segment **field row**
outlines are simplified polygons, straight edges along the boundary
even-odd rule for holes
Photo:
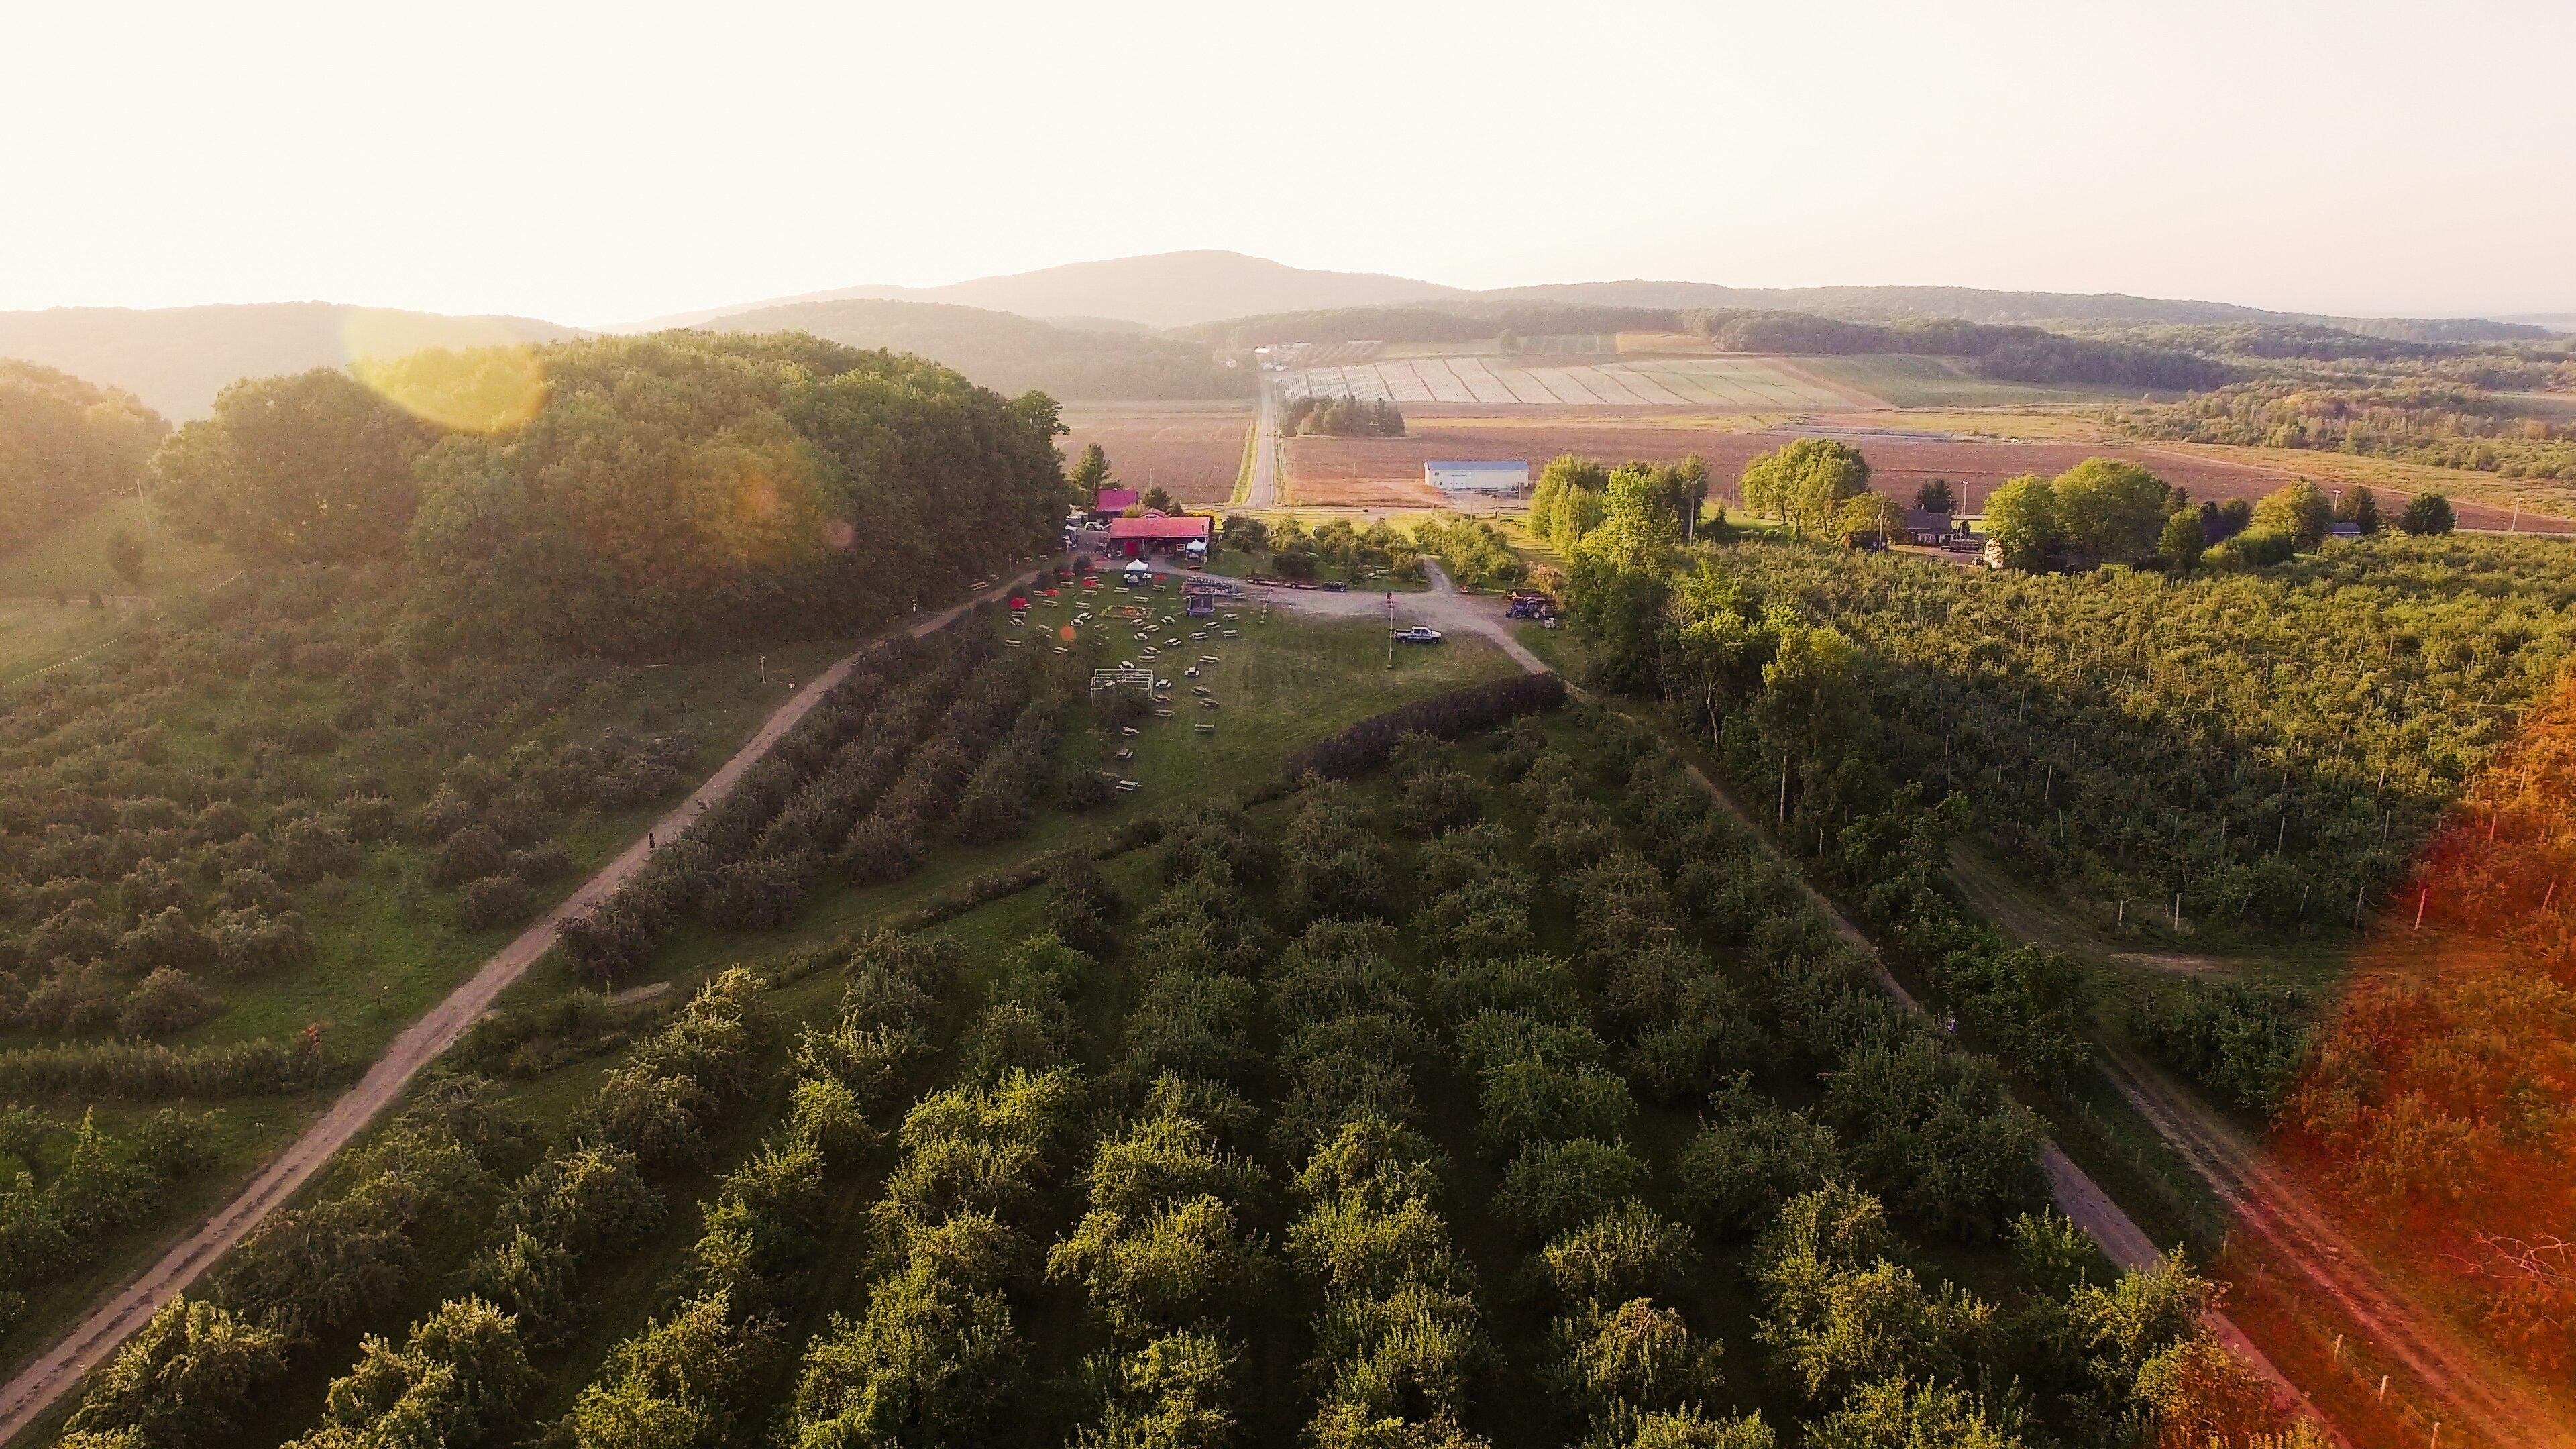
[[[1278,375],[1286,396],[1343,396],[1404,403],[1517,404],[1596,406],[1707,407],[1736,410],[1804,410],[1849,406],[1852,399],[1771,359],[1748,357],[1667,357],[1571,366],[1517,365],[1496,359],[1451,356],[1385,360],[1305,367]]]

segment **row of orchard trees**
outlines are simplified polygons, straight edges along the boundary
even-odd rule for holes
[[[316,942],[298,898],[407,856],[435,887],[457,887],[460,922],[473,930],[515,923],[572,863],[558,836],[584,810],[620,811],[676,791],[697,750],[684,729],[649,735],[616,723],[576,731],[559,717],[581,705],[598,721],[635,675],[598,661],[521,657],[463,666],[408,629],[380,571],[304,565],[241,581],[216,600],[193,600],[141,617],[95,656],[0,696],[0,1021],[69,1038],[167,1036],[213,1019],[232,991],[256,992],[314,959]]]
[[[345,562],[407,558],[418,595],[443,620],[480,638],[608,651],[647,651],[783,614],[834,627],[882,619],[1049,545],[1066,502],[1055,403],[1037,393],[1008,401],[922,359],[853,349],[799,334],[755,336],[673,332],[482,352],[426,353],[355,376],[330,369],[235,384],[218,398],[212,416],[181,428],[155,458],[158,505],[183,532],[222,543],[246,559]]]
[[[1365,401],[1346,396],[1307,395],[1291,398],[1282,403],[1279,426],[1283,432],[1292,435],[1405,437],[1408,424],[1398,406],[1390,400]]]
[[[1215,1447],[1296,1437],[1325,1449],[1473,1445],[1497,1398],[1532,1406],[1561,1443],[1771,1449],[1783,1432],[1744,1404],[1765,1399],[1825,1444],[2028,1446],[2242,1433],[2269,1420],[2246,1376],[2196,1328],[2208,1289],[2183,1269],[2109,1275],[2064,1220],[2037,1213],[2036,1137],[1985,1065],[1884,999],[1786,873],[1741,830],[1672,805],[1680,765],[1604,719],[1591,771],[1524,724],[1483,753],[1406,741],[1390,782],[1420,847],[1396,842],[1354,787],[1308,785],[1272,840],[1246,812],[1211,806],[1170,820],[1134,917],[1085,859],[1060,862],[1045,904],[1049,928],[971,973],[953,946],[881,937],[848,950],[840,1004],[778,1050],[757,977],[726,972],[637,1050],[544,1151],[472,1089],[441,1088],[223,1271],[204,1300],[174,1305],[99,1377],[71,1423],[79,1449],[186,1449],[225,1442],[284,1373],[315,1368],[331,1334],[418,1290],[433,1241],[473,1243],[465,1268],[403,1333],[366,1339],[335,1379],[302,1449],[426,1441],[470,1449],[544,1436],[591,1449],[721,1445],[761,1437],[807,1449],[1029,1442]],[[579,1336],[601,1274],[676,1223],[690,1237],[645,1323],[618,1336],[551,1429],[527,1422],[544,1377],[599,1351]],[[2006,1243],[2013,1268],[1976,1295],[1941,1280],[1905,1235]],[[1750,1337],[1721,1345],[1708,1316],[1711,1249],[1749,1240]],[[669,1190],[712,1169],[760,1099],[780,1104],[759,1140],[685,1213]],[[1484,1159],[1499,1187],[1476,1194],[1445,1143]],[[1763,1086],[1808,1078],[1817,1105],[1791,1109]],[[1114,1038],[1091,1034],[1101,999],[1125,1002]],[[1568,918],[1571,955],[1537,949]],[[1499,811],[1487,775],[1520,781]],[[1604,776],[1632,782],[1605,807]]]

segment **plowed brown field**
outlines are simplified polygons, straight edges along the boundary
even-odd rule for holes
[[[1070,465],[1088,444],[1098,442],[1107,453],[1114,476],[1122,485],[1142,489],[1161,485],[1182,503],[1200,507],[1223,504],[1230,498],[1238,476],[1253,415],[1249,401],[1238,403],[1067,405],[1061,418],[1071,432],[1058,442]]]

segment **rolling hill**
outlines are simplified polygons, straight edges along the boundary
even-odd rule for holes
[[[944,303],[883,299],[847,299],[784,304],[730,315],[701,324],[700,331],[803,331],[850,345],[915,353],[956,369],[974,382],[1008,395],[1038,388],[1061,400],[1120,401],[1201,399],[1251,395],[1254,373],[1218,364],[1203,346],[1133,331],[1106,331],[1114,322],[1087,327],[1061,326],[1010,313]]]
[[[863,287],[684,314],[620,330],[692,325],[783,304],[865,298],[955,303],[1037,317],[1078,317],[1172,329],[1241,318],[1401,305],[1548,303],[1610,307],[1782,310],[1866,323],[1928,317],[2002,325],[2204,325],[2234,323],[2332,326],[2367,335],[2412,341],[2481,342],[2540,339],[2547,327],[2486,318],[2427,319],[2330,317],[2195,300],[1927,286],[1836,286],[1801,288],[1740,288],[1704,282],[1637,280],[1560,283],[1478,291],[1388,275],[1308,270],[1228,251],[1190,251],[1080,263],[929,288]]]
[[[427,347],[564,340],[584,335],[580,330],[520,316],[458,316],[320,302],[196,306],[158,309],[68,308],[0,313],[0,354],[60,369],[92,383],[123,388],[166,417],[180,421],[204,415],[223,386],[242,378],[299,372],[318,366],[339,366],[361,355],[394,355]]]
[[[857,287],[663,317],[615,330],[638,331],[671,326],[697,326],[744,312],[792,304],[863,299],[952,303],[1037,317],[1079,318],[1094,324],[1121,322],[1163,329],[1238,316],[1474,296],[1470,291],[1407,278],[1305,269],[1229,251],[1197,250],[1078,263],[927,288]]]

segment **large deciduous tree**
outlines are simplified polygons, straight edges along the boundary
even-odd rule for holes
[[[2061,537],[2057,498],[2053,484],[2046,478],[2026,474],[2007,481],[1988,498],[1984,518],[1984,532],[2000,548],[2005,565],[2031,571],[2045,566],[2048,548]]]
[[[2157,475],[2133,463],[2099,456],[2078,463],[2055,479],[2056,515],[2065,541],[2102,562],[2134,562],[2155,553],[2173,492]]]
[[[2332,504],[2318,486],[2308,479],[2299,478],[2266,496],[2255,508],[2253,526],[2257,530],[2291,538],[2299,549],[2313,549],[2326,537],[2333,519]]]
[[[189,537],[220,543],[246,558],[306,562],[355,562],[397,555],[419,499],[412,463],[437,440],[438,432],[337,369],[316,368],[298,375],[238,381],[218,395],[212,416],[188,424],[166,443],[154,460],[157,502],[174,527]]]
[[[1866,491],[1871,474],[1867,461],[1858,451],[1835,439],[1804,438],[1747,462],[1738,480],[1745,507],[1770,514],[1804,532],[1827,532],[1842,501]]]

